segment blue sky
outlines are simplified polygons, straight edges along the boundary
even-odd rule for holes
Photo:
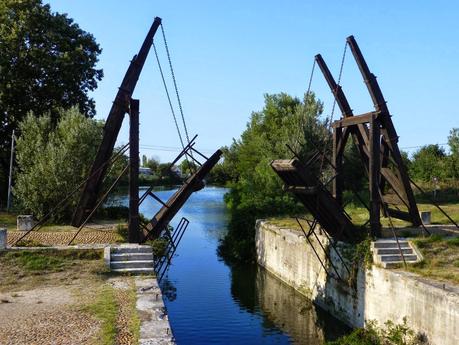
[[[446,143],[450,128],[459,127],[459,112],[455,103],[459,92],[459,4],[455,1],[331,1],[181,1],[49,0],[52,10],[68,14],[85,30],[93,34],[103,50],[98,67],[103,68],[105,76],[92,96],[96,100],[97,118],[105,118],[131,58],[138,50],[155,16],[162,17],[170,49],[190,135],[199,134],[197,146],[207,154],[222,146],[231,144],[233,138],[238,138],[245,128],[251,112],[262,109],[264,93],[284,92],[301,97],[306,90],[314,55],[320,52],[337,79],[346,36],[354,35],[372,72],[376,75],[389,106],[400,140],[400,147],[405,148],[432,143]],[[163,161],[171,160],[177,152],[171,152],[180,146],[154,56],[151,50],[133,97],[140,99],[141,119],[141,153],[156,157]],[[371,100],[350,52],[348,52],[343,72],[342,86],[356,115],[372,110]],[[325,104],[325,117],[331,113],[332,97],[318,68],[313,78],[312,89]],[[163,65],[168,66],[159,31],[156,38]],[[128,140],[127,119],[117,142],[124,143]]]

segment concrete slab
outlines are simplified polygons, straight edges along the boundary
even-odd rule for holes
[[[136,307],[141,321],[139,345],[161,345],[176,344],[173,336],[164,304],[161,291],[155,278],[148,278],[136,277],[135,281],[137,292],[137,302]]]

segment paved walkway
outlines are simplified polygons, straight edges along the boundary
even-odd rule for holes
[[[136,277],[135,281],[137,292],[137,309],[141,323],[139,345],[164,345],[175,344],[174,338],[170,326],[166,309],[163,302],[161,291],[155,278],[148,278]]]

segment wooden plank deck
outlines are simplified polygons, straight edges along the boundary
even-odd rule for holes
[[[307,170],[297,158],[290,160],[274,160],[271,164],[272,168],[285,183],[285,190],[291,192],[317,220],[323,229],[334,239],[347,242],[357,242],[361,237],[358,229],[352,223],[350,219],[345,213],[336,200],[320,181],[315,178],[312,174],[308,174]]]
[[[223,152],[218,149],[193,175],[188,178],[185,182],[169,199],[155,215],[145,227],[143,233],[143,238],[142,243],[149,239],[153,239],[158,238],[169,223],[192,194],[194,192],[202,189],[205,185],[203,180],[210,171],[218,162]]]

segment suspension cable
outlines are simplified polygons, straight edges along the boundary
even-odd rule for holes
[[[162,22],[160,26],[161,28],[162,34],[166,51],[170,69],[171,74],[174,86],[178,104],[182,120],[185,133],[188,145],[190,141],[186,124],[182,106],[177,85],[174,71],[168,46],[163,25]]]
[[[310,75],[308,86],[307,92],[306,95],[309,96],[312,83],[314,73],[316,64],[315,58],[313,64],[312,69]]]
[[[159,58],[156,47],[154,41],[153,43],[153,47],[157,62],[158,66],[161,76],[163,84],[167,97],[170,108],[174,121],[180,141],[183,149],[185,148],[185,146],[177,120],[168,89],[164,76],[163,72]]]
[[[331,113],[328,119],[328,132],[330,132],[333,120],[336,104],[336,93],[339,87],[340,87],[341,81],[347,50],[348,42],[346,41],[344,48],[340,67],[339,74],[335,90],[334,91],[334,99]],[[325,151],[328,146],[330,140],[330,136],[327,136],[327,138],[324,144],[323,149],[321,162],[320,169],[320,175],[322,174]]]

